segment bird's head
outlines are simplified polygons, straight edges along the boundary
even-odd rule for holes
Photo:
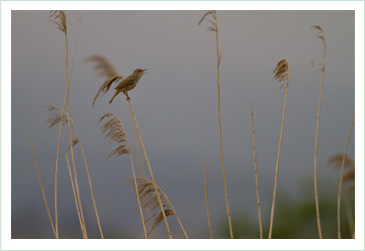
[[[141,69],[140,68],[136,69],[133,73],[134,75],[138,75],[142,76],[143,74],[147,74],[147,72],[144,72],[148,69]]]

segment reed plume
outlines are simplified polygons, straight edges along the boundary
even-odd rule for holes
[[[64,10],[59,10],[55,11],[51,11],[49,16],[49,20],[57,25],[57,28],[62,31],[66,36],[67,34],[67,23],[66,14]]]
[[[140,195],[139,191],[137,187],[137,181],[134,167],[133,160],[129,145],[129,140],[124,126],[121,120],[113,113],[107,113],[101,117],[98,124],[103,120],[107,118],[111,117],[101,128],[103,133],[105,134],[104,140],[108,139],[109,144],[113,142],[118,144],[119,146],[114,149],[107,157],[108,158],[114,155],[118,155],[119,156],[125,154],[129,154],[131,163],[134,184],[141,218],[145,236],[147,240],[148,236],[146,229],[145,222],[141,205],[140,199]]]
[[[99,55],[92,55],[85,59],[84,62],[86,63],[91,62],[89,63],[94,63],[94,71],[96,72],[97,76],[98,77],[102,77],[109,78],[112,76],[117,75],[117,72],[113,65],[112,65],[108,59],[103,56]]]
[[[342,178],[343,183],[344,182],[350,182],[354,183],[355,179],[355,163],[353,159],[349,156],[347,155],[344,157],[343,153],[339,153],[334,155],[327,160],[327,163],[331,165],[336,169],[342,169],[342,165],[344,166]],[[353,191],[354,189],[354,184],[352,184],[348,189],[348,191]]]
[[[119,84],[123,79],[123,76],[118,74],[117,72],[111,63],[105,57],[98,55],[92,55],[85,60],[85,62],[91,62],[95,63],[94,65],[94,69],[97,73],[98,78],[99,77],[106,77],[107,79],[101,86],[98,91],[93,101],[93,108],[95,103],[95,102],[99,95],[102,94],[102,96],[108,91],[113,83]]]
[[[322,234],[320,218],[319,206],[318,195],[317,172],[317,161],[318,143],[318,139],[319,123],[320,115],[321,103],[323,84],[325,68],[326,50],[327,46],[326,45],[326,41],[323,29],[318,25],[314,25],[311,27],[319,31],[320,33],[317,37],[321,39],[322,40],[323,48],[323,60],[321,64],[320,63],[321,78],[321,82],[320,87],[318,104],[317,111],[316,128],[315,137],[314,158],[314,186],[315,196],[316,210],[316,214],[318,230],[319,238],[322,239]]]
[[[146,223],[153,219],[154,220],[148,234],[149,236],[153,230],[161,223],[164,218],[163,213],[159,210],[155,210],[159,208],[159,200],[156,195],[155,190],[155,186],[153,182],[146,178],[142,177],[137,177],[137,191],[136,189],[137,194],[140,194],[143,208],[147,211],[148,218],[146,219]],[[187,239],[188,237],[184,228],[176,212],[166,194],[161,188],[156,185],[159,193],[161,202],[162,202],[165,216],[166,217],[173,215],[176,217],[184,234]],[[131,184],[132,180],[131,178],[127,183]]]
[[[284,124],[286,107],[287,95],[288,91],[289,79],[289,72],[290,74],[289,64],[287,60],[285,59],[281,59],[277,64],[273,72],[274,74],[274,79],[278,82],[284,82],[285,88],[285,94],[283,111],[282,118],[281,129],[279,141],[279,142],[276,165],[275,177],[273,193],[273,197],[271,211],[271,215],[269,233],[268,238],[271,239],[272,235],[273,221],[275,208],[276,194],[277,183],[279,166],[281,149],[283,133]],[[282,86],[279,88],[282,88],[283,84]]]
[[[199,26],[203,21],[207,21],[212,25],[207,28],[207,31],[211,31],[215,32],[216,36],[216,57],[217,57],[216,61],[217,83],[217,99],[218,121],[219,133],[220,149],[220,153],[222,169],[222,173],[224,186],[225,196],[226,208],[229,227],[230,232],[230,236],[233,240],[233,233],[231,219],[231,215],[229,206],[226,179],[224,161],[223,149],[222,136],[221,119],[220,98],[220,87],[219,68],[221,60],[221,48],[219,44],[218,37],[218,27],[216,11],[214,10],[210,10],[205,13],[198,23]]]

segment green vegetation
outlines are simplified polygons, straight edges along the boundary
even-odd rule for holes
[[[275,218],[275,223],[272,236],[273,239],[314,239],[318,238],[318,234],[315,230],[317,226],[315,205],[313,202],[313,196],[310,192],[310,186],[301,191],[301,198],[293,198],[286,195],[282,191],[277,198],[277,204]],[[322,195],[323,199],[320,200],[321,211],[323,210],[322,218],[323,239],[337,239],[337,205],[336,190],[331,193],[327,192]],[[233,228],[236,238],[259,238],[259,229],[257,224],[254,219],[247,213],[241,213],[245,211],[243,210],[233,214]],[[341,238],[346,239],[352,238],[352,233],[351,224],[348,219],[347,213],[354,215],[354,207],[348,212],[341,211]],[[227,225],[223,224],[221,234],[222,238],[229,238],[229,233]],[[351,192],[346,194],[350,199],[350,204],[354,205],[354,193]],[[264,224],[264,230],[269,229],[268,224]],[[264,231],[264,236],[268,233]]]

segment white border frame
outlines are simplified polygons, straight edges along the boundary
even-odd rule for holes
[[[306,2],[292,2],[286,1],[281,3],[270,1],[247,2],[237,1],[180,1],[172,2],[138,1],[134,2],[128,1],[73,2],[69,1],[65,2],[58,1],[54,2],[8,1],[1,1],[1,65],[2,69],[1,80],[1,196],[1,250],[119,250],[227,250],[241,250],[245,249],[254,250],[308,250],[312,249],[321,250],[364,250],[364,167],[364,145],[364,5],[363,1],[325,2],[310,1]],[[134,240],[125,239],[111,240],[57,240],[11,239],[11,212],[10,208],[11,202],[11,146],[11,99],[11,39],[11,10],[46,10],[55,9],[80,10],[207,10],[207,9],[232,10],[238,9],[247,10],[355,10],[355,80],[356,120],[355,118],[356,137],[355,142],[356,168],[356,240],[256,240],[248,239],[226,240],[176,240],[146,240],[142,239]]]

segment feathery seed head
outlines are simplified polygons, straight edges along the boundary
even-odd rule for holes
[[[67,34],[67,30],[66,15],[64,10],[59,10],[55,11],[51,11],[49,16],[49,20],[54,23],[57,24],[57,28],[66,34]]]
[[[104,119],[108,117],[113,117],[105,123],[101,128],[102,130],[102,134],[106,132],[105,138],[104,136],[103,140],[108,139],[109,144],[110,143],[115,142],[120,145],[111,152],[107,157],[107,159],[112,156],[116,154],[118,155],[122,155],[126,153],[130,153],[129,143],[127,135],[123,124],[121,120],[113,113],[106,113],[106,114],[102,116],[98,123],[98,124]]]
[[[353,159],[349,156],[346,155],[345,157],[344,168],[346,168],[346,170],[343,176],[343,182],[351,182],[351,180],[354,184],[355,179],[355,163]],[[340,169],[342,166],[343,158],[343,154],[339,153],[341,154],[336,154],[327,160],[327,163],[331,165],[336,169]],[[352,185],[349,189],[349,190],[353,190],[354,189],[354,185],[353,183]]]
[[[55,126],[59,126],[59,125],[61,121],[62,113],[62,109],[57,106],[51,105],[47,105],[45,106],[41,106],[47,108],[47,110],[51,112],[49,117],[46,122],[46,123],[48,126],[47,130]],[[68,120],[68,114],[66,113],[64,113],[64,115],[62,119],[62,125],[66,124]],[[72,128],[74,123],[73,121],[70,117],[70,121],[72,122],[71,126]]]
[[[136,177],[138,192],[142,201],[142,206],[147,212],[148,217],[145,221],[146,223],[154,218],[151,228],[148,235],[150,235],[154,228],[161,223],[163,219],[163,215],[161,210],[159,204],[155,189],[153,183],[149,179],[142,177]],[[176,212],[173,207],[166,194],[156,185],[158,190],[166,217],[173,215],[177,216]],[[134,180],[130,178],[127,182],[131,187],[133,183],[134,185]]]
[[[103,77],[110,78],[113,76],[118,75],[117,71],[115,69],[112,64],[108,61],[108,59],[103,56],[99,55],[94,55],[90,56],[84,60],[84,63],[94,63],[94,69],[97,73],[98,78],[99,77]]]
[[[108,91],[113,83],[117,85],[124,79],[122,75],[119,75],[111,63],[104,57],[100,55],[92,55],[84,60],[85,63],[91,62],[94,63],[94,69],[97,73],[98,78],[99,77],[107,77],[107,80],[102,84],[94,98],[92,106],[94,107],[95,102],[99,95],[102,94],[102,96]]]
[[[324,63],[320,64],[320,70],[324,72],[325,70],[325,65],[326,51],[327,46],[326,45],[326,41],[325,37],[324,32],[321,26],[317,25],[313,25],[312,28],[317,29],[320,33],[321,34],[316,36],[321,39],[323,44],[323,62]]]
[[[211,10],[206,12],[198,23],[199,26],[204,20],[205,20],[209,22],[212,26],[208,27],[207,30],[208,31],[216,31],[218,30],[217,25],[216,11],[215,10]],[[208,18],[211,17],[212,19]]]
[[[289,65],[287,60],[285,59],[281,59],[276,65],[275,70],[274,68],[273,72],[275,75],[274,74],[274,78],[277,82],[281,82],[285,80],[286,80],[288,84],[289,80]],[[281,85],[280,89],[282,87]]]

